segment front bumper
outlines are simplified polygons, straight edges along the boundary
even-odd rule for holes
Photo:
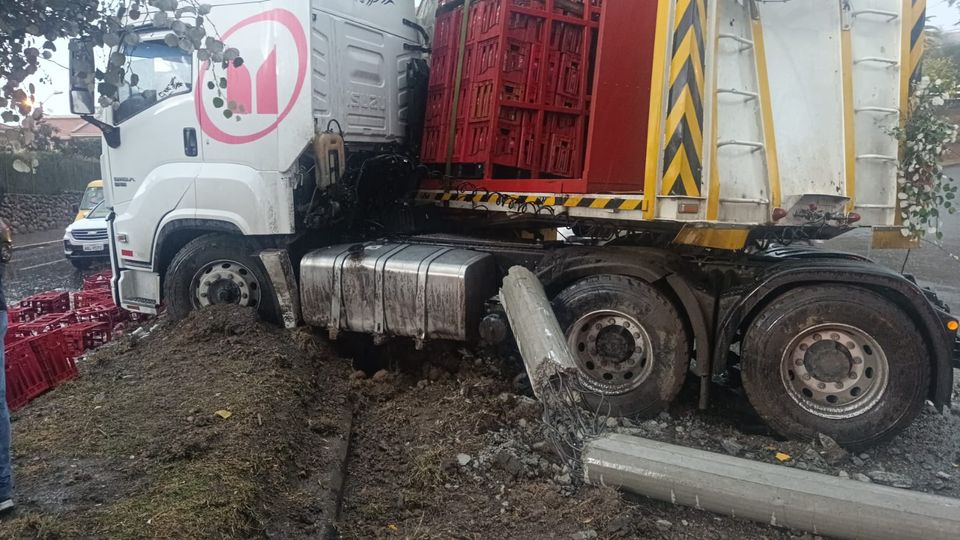
[[[75,243],[68,240],[64,240],[64,256],[69,260],[108,260],[110,254],[106,243],[100,244],[93,243],[89,245],[103,245],[101,250],[88,251],[89,248],[85,249],[84,244],[80,243]]]

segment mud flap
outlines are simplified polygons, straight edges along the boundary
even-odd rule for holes
[[[270,249],[259,252],[259,257],[270,279],[277,298],[283,322],[285,328],[290,329],[298,327],[301,321],[301,313],[300,298],[298,286],[289,254],[286,250],[276,249]]]

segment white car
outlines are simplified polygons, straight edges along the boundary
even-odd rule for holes
[[[87,269],[95,262],[105,262],[109,261],[107,218],[109,211],[105,204],[101,202],[91,210],[87,217],[74,222],[66,228],[64,239],[64,252],[67,259],[78,269]]]

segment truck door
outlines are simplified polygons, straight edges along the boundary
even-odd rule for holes
[[[192,90],[197,75],[193,55],[166,44],[163,39],[164,33],[142,34],[140,44],[119,50],[125,56],[128,83],[119,88],[118,102],[107,115],[119,130],[120,142],[116,148],[106,148],[110,178],[105,178],[109,199],[117,214],[113,232],[126,234],[127,245],[117,245],[121,259],[150,262],[155,228],[170,213],[192,214],[194,185],[202,155],[198,139],[198,127]]]

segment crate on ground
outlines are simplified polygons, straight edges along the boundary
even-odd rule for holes
[[[20,323],[12,323],[7,326],[7,331],[4,337],[4,345],[7,346],[11,345],[23,339],[23,338],[19,332],[22,324]]]
[[[95,322],[109,323],[111,327],[125,320],[127,312],[116,306],[112,302],[99,304],[75,310],[76,318],[78,323]]]
[[[84,278],[82,289],[86,291],[102,289],[110,289],[112,276],[112,271],[107,270]]]
[[[62,328],[47,333],[27,339],[26,343],[30,345],[51,387],[57,386],[61,383],[76,377],[78,372],[74,358],[69,356]]]
[[[18,410],[51,387],[45,375],[40,363],[28,342],[21,341],[5,348],[6,401],[10,410]]]
[[[87,308],[94,306],[108,303],[113,304],[112,292],[108,289],[95,289],[93,290],[84,290],[73,293],[73,303],[74,309]]]
[[[70,310],[70,298],[68,292],[55,292],[51,291],[34,295],[25,299],[20,302],[19,307],[21,310],[30,311],[38,315],[43,315],[55,313],[63,313]]]
[[[41,316],[29,323],[24,323],[17,326],[13,331],[14,335],[21,338],[26,338],[42,334],[77,323],[77,319],[73,312],[67,313],[53,313]]]
[[[31,309],[27,309],[19,307],[8,307],[8,322],[12,324],[30,322],[38,316],[36,312]]]
[[[64,328],[62,332],[68,356],[75,358],[81,356],[88,351],[95,349],[111,341],[113,335],[111,325],[103,322],[87,322],[85,323],[80,323]]]

